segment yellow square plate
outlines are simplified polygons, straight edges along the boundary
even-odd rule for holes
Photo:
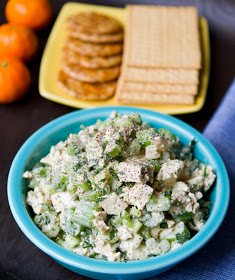
[[[66,36],[66,18],[72,14],[85,11],[93,11],[107,15],[117,19],[125,26],[125,19],[126,13],[125,9],[121,8],[83,4],[70,2],[64,5],[60,13],[57,18],[45,48],[41,62],[39,80],[39,91],[41,96],[58,103],[78,108],[88,108],[104,106],[119,105],[113,98],[111,98],[105,101],[85,101],[71,97],[62,91],[57,84],[56,79],[60,67],[61,55],[61,51],[63,47]],[[202,67],[200,77],[199,94],[196,99],[196,103],[193,105],[161,106],[135,106],[149,109],[168,114],[184,114],[198,111],[202,108],[205,101],[208,83],[210,67],[210,56],[209,33],[207,22],[205,18],[200,18],[200,27],[202,54]]]

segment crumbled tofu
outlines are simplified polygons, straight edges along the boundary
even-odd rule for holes
[[[78,133],[79,139],[81,142],[81,146],[84,147],[91,141],[93,134],[95,134],[97,131],[97,129],[95,125],[92,125],[82,130]]]
[[[102,240],[98,239],[95,244],[94,251],[98,254],[99,254],[103,255],[107,257],[108,261],[116,261],[120,259],[120,252],[116,252],[116,248],[110,244],[108,243],[106,243]]]
[[[107,218],[107,212],[105,211],[100,212],[94,211],[93,212],[95,218],[93,219],[93,223],[95,227],[98,231],[105,232],[109,230],[110,228],[111,227],[107,226],[105,222]]]
[[[47,225],[43,225],[41,229],[43,233],[49,237],[50,238],[55,238],[58,234],[60,230],[60,228],[59,223],[53,223],[55,224],[50,223]]]
[[[142,245],[137,248],[134,248],[132,247],[128,250],[126,254],[130,261],[131,260],[139,260],[146,259],[148,255],[148,250],[147,252],[146,246]]]
[[[50,152],[48,155],[40,160],[41,163],[49,164],[49,165],[53,166],[57,164],[58,160],[61,156],[62,152],[63,154],[65,150],[66,143],[62,141],[61,141],[56,145],[51,147]]]
[[[159,232],[159,239],[164,239],[169,233],[173,231],[174,228],[172,226],[171,228],[163,229]]]
[[[127,240],[131,238],[132,238],[133,230],[128,227],[125,225],[124,225],[118,228],[118,238],[123,241]]]
[[[146,159],[142,157],[133,157],[125,161],[120,163],[118,169],[118,176],[120,181],[125,182],[134,182],[141,183],[152,182],[153,178],[154,170],[154,166]]]
[[[178,180],[182,181],[186,181],[190,178],[191,174],[192,166],[192,162],[190,161],[184,161],[184,167],[178,179]]]
[[[183,182],[179,181],[174,185],[172,189],[172,193],[171,197],[172,205],[170,209],[170,212],[174,211],[175,208],[179,208],[179,207],[186,210],[186,212],[191,212],[195,214],[199,207],[200,206],[194,193],[191,193],[189,187]],[[199,193],[197,193],[197,197],[201,197]],[[180,206],[176,206],[179,204],[180,202]]]
[[[60,230],[60,226],[58,217],[54,214],[53,213],[49,213],[45,215],[47,215],[48,219],[47,223],[41,224],[40,225],[40,220],[41,216],[36,216],[35,216],[34,220],[37,225],[37,226],[41,228],[42,232],[50,238],[55,238],[58,234]],[[36,218],[38,217],[38,219]]]
[[[94,251],[89,247],[88,248],[76,247],[78,248],[74,248],[73,251],[74,253],[85,256],[89,257],[89,256],[93,254]]]
[[[182,246],[182,243],[175,242],[171,242],[171,247],[170,251],[171,251]]]
[[[170,228],[175,225],[175,221],[172,219],[167,219],[165,218],[162,222],[162,223],[166,223],[168,227],[169,228]]]
[[[150,234],[153,238],[158,239],[159,239],[159,233],[162,229],[161,230],[160,225],[150,228]]]
[[[150,137],[149,139],[152,144],[152,145],[156,146],[157,150],[160,151],[164,151],[168,150],[171,146],[170,140],[168,139],[164,136],[159,134],[158,136]]]
[[[76,207],[78,203],[78,201],[73,198],[69,193],[70,192],[58,192],[51,195],[51,200],[54,207],[57,213],[60,212],[64,211],[64,209]]]
[[[119,131],[117,128],[111,126],[107,126],[109,127],[104,128],[95,134],[94,137],[85,144],[86,154],[88,160],[97,160],[97,158],[102,158],[105,152],[106,153],[111,152],[113,148],[115,145],[116,140],[120,140],[120,136]],[[103,144],[106,140],[107,144],[104,151],[104,146]]]
[[[128,188],[123,188],[124,193],[122,194],[123,198],[129,205],[133,205],[142,210],[145,206],[146,204],[149,200],[153,192],[153,188],[145,184],[139,183],[138,183],[133,186],[134,187]]]
[[[28,192],[26,200],[27,204],[31,206],[32,207],[35,214],[40,214],[44,212],[43,207],[43,205],[47,205],[47,206],[51,205],[51,200],[49,196],[45,194],[37,187],[35,187],[34,191],[30,191]]]
[[[97,140],[95,137],[87,143],[85,147],[86,149],[86,156],[88,161],[91,160],[97,160],[97,158],[101,158],[103,155],[104,149],[103,151],[102,143],[100,141],[102,140]]]
[[[203,164],[200,164],[200,168],[195,169],[191,177],[187,182],[196,190],[201,190],[201,189],[205,192],[210,188],[214,181],[216,177],[216,176],[213,172],[212,166]]]
[[[104,200],[100,202],[101,207],[108,213],[106,214],[113,215],[119,215],[119,213],[127,208],[128,206],[124,200],[123,200],[118,196],[114,193],[112,193],[108,195]]]
[[[111,119],[113,119],[119,116],[119,115],[115,110],[113,111],[112,111],[109,117]]]
[[[34,176],[32,172],[28,171],[26,171],[25,173],[24,171],[23,177],[26,178],[32,179]]]
[[[174,185],[181,174],[182,171],[184,167],[184,162],[176,159],[177,160],[171,160],[168,162],[163,163],[156,177],[156,179],[159,183],[160,189],[163,187],[168,187],[168,188]]]
[[[80,185],[84,184],[86,181],[86,177],[85,179],[84,173],[80,173],[82,174],[78,174],[76,175],[77,183]]]
[[[145,150],[145,157],[150,160],[152,159],[156,159],[160,157],[161,156],[161,152],[165,151],[169,149],[171,145],[170,141],[165,137],[161,135],[159,135],[152,138],[150,137],[149,139],[151,143],[151,145],[147,146]]]
[[[140,245],[143,239],[144,238],[139,235],[135,235],[133,239],[129,239],[121,242],[120,247],[121,250],[126,252],[126,254],[129,260],[139,260],[144,259],[147,257],[148,253],[145,245]]]
[[[193,223],[191,222],[188,223],[189,228],[196,231],[200,231],[204,225],[205,223],[204,218],[203,220],[204,216],[202,212],[198,212],[193,216],[192,220],[193,218]]]
[[[149,160],[156,159],[160,157],[161,157],[161,153],[162,152],[158,151],[157,147],[153,145],[150,145],[146,147],[145,150],[145,158]]]

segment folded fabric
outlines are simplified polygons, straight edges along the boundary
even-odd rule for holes
[[[206,127],[203,134],[215,147],[223,159],[227,168],[229,174],[231,186],[231,190],[230,205],[225,219],[221,227],[209,243],[198,252],[172,269],[165,273],[152,278],[150,280],[164,280],[168,279],[177,280],[206,280],[211,279],[215,280],[219,279],[224,280],[230,280],[235,279],[235,214],[235,79],[234,79],[223,100]]]

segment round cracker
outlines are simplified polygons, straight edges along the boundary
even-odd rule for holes
[[[113,18],[100,14],[93,12],[85,12],[76,14],[70,16],[67,20],[68,25],[73,27],[76,28],[79,32],[86,33],[106,34],[111,33],[117,33],[122,31],[123,29],[121,25],[118,21]]]
[[[62,71],[60,71],[58,75],[57,81],[62,90],[71,96],[74,97],[85,100],[94,100],[98,101],[107,99],[113,96],[115,92],[116,85],[116,81],[109,82],[103,83],[99,83],[93,84],[82,82],[78,80],[71,77]]]
[[[98,69],[91,69],[82,67],[76,64],[67,62],[68,61],[63,61],[62,66],[63,71],[68,75],[80,81],[91,83],[97,83],[110,81],[114,80],[118,78],[120,73],[120,66],[115,66],[110,68]]]
[[[76,38],[86,42],[101,43],[112,43],[123,42],[123,32],[116,33],[110,34],[105,34],[87,33],[79,32],[76,28],[72,27],[70,28],[68,28],[68,33],[70,37]]]
[[[71,63],[78,64],[83,67],[88,68],[96,69],[99,68],[105,68],[114,67],[112,66],[120,65],[122,60],[122,55],[119,54],[117,55],[105,57],[93,57],[80,55],[80,54],[66,47],[63,50],[63,60],[68,62]]]
[[[123,45],[118,43],[114,44],[103,44],[87,43],[80,40],[69,37],[66,42],[65,45],[66,46],[82,55],[91,56],[101,56],[103,57],[110,56],[122,53],[123,47]]]

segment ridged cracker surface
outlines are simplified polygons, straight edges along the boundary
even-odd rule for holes
[[[60,71],[57,78],[58,85],[68,94],[73,97],[74,97],[86,100],[104,100],[109,98],[114,95],[115,90],[116,86],[116,81],[109,82],[105,83],[101,83],[95,84],[82,82],[68,75],[64,72]]]
[[[122,55],[118,54],[118,55],[109,56],[105,57],[95,56],[94,57],[81,55],[79,53],[72,50],[67,47],[66,46],[63,50],[63,60],[67,62],[77,64],[87,68],[97,69],[98,68],[108,68],[113,66],[120,65],[122,60]]]
[[[120,86],[120,90],[127,92],[135,91],[138,92],[144,91],[145,92],[157,93],[164,94],[162,93],[169,94],[180,94],[193,95],[197,95],[197,91],[198,91],[197,85],[188,85],[168,84],[150,83],[140,82],[136,82],[122,81]]]
[[[67,20],[68,25],[73,27],[77,29],[79,32],[86,33],[104,34],[117,33],[122,31],[123,29],[120,23],[116,20],[112,18],[105,15],[100,14],[93,12],[85,12],[76,14],[70,16]]]
[[[172,84],[197,85],[198,83],[198,71],[193,69],[154,69],[127,67],[122,67],[122,74],[121,78],[122,78],[126,81],[130,81],[155,83]]]
[[[66,41],[65,46],[77,52],[82,55],[91,56],[101,56],[103,57],[110,56],[122,53],[123,45],[119,43],[111,44],[98,44],[86,42],[81,41],[81,40],[69,37]]]
[[[120,67],[116,66],[108,68],[100,69],[91,69],[82,67],[77,64],[70,63],[66,61],[63,61],[62,70],[68,75],[72,77],[77,80],[89,83],[101,83],[114,80],[117,79],[120,73]]]
[[[120,94],[116,94],[116,101],[124,104],[143,105],[143,104],[150,105],[188,105],[192,104],[196,101],[195,100],[194,96],[190,95],[170,94],[156,94],[148,92],[128,92],[122,91],[118,93]]]
[[[126,65],[130,66],[162,68],[175,68],[200,69],[201,65],[201,59],[199,29],[197,10],[195,7],[174,7],[156,6],[132,5],[127,7],[127,19],[125,41],[125,59]]]
[[[123,40],[123,32],[107,34],[86,33],[79,32],[76,28],[72,27],[68,28],[68,33],[70,37],[76,38],[86,42],[99,43],[111,43],[122,42]]]

